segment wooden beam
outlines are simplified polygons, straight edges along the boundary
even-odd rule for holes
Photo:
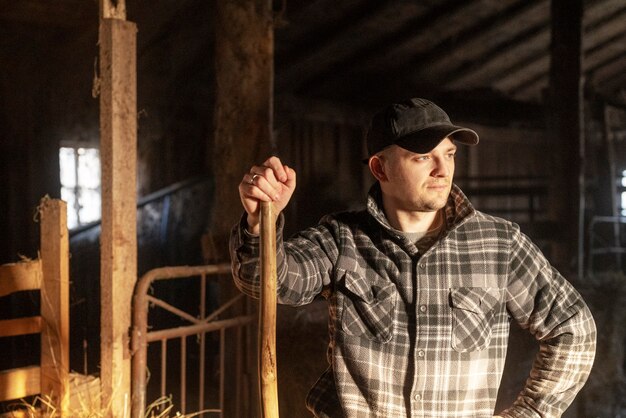
[[[216,90],[214,120],[214,147],[208,153],[212,161],[208,162],[216,176],[215,195],[216,206],[209,233],[216,242],[227,242],[231,227],[240,217],[242,209],[236,190],[242,177],[254,164],[258,164],[268,157],[272,149],[274,72],[274,38],[271,0],[230,0],[216,2],[215,33]],[[244,373],[252,377],[247,390],[251,406],[257,404],[256,388],[256,363],[255,350],[248,350],[246,363],[249,367]],[[223,281],[221,285],[220,296],[225,301],[238,292],[230,282]],[[235,397],[225,397],[225,416],[232,416],[239,406],[234,405]],[[227,247],[220,245],[213,257],[218,260],[228,260]],[[234,393],[236,386],[232,375],[225,375],[226,393]],[[227,364],[235,364],[235,350],[227,352]],[[257,409],[240,411],[242,416],[257,416]],[[248,330],[247,341],[255,341],[256,330]],[[238,314],[244,313],[244,309],[238,307]],[[256,309],[249,308],[248,313],[255,313]],[[227,344],[236,344],[234,339]]]
[[[352,38],[352,34],[374,19],[379,15],[384,14],[385,9],[390,9],[390,4],[376,0],[368,0],[361,3],[351,9],[344,12],[340,19],[327,20],[297,41],[293,45],[283,56],[279,63],[280,67],[276,70],[279,74],[284,73],[285,77],[281,77],[281,86],[287,86],[302,81],[302,70],[309,72],[319,68],[329,68],[322,63],[337,61],[341,57],[333,47],[338,45],[347,53],[349,48],[342,47],[347,43],[340,41],[343,39]],[[345,57],[340,63],[349,61],[349,57]],[[317,65],[311,66],[312,62],[316,61]]]
[[[586,59],[585,72],[588,73],[588,78],[593,76],[596,71],[601,68],[623,58],[626,53],[626,32],[623,32],[616,35],[596,46],[586,54]]]
[[[567,239],[555,246],[553,261],[557,268],[567,274],[576,273],[582,279],[584,228],[584,151],[583,122],[582,43],[582,30],[583,0],[551,0],[552,25],[551,32],[552,38],[551,45],[550,86],[548,99],[549,121],[549,129],[555,141],[556,149],[553,167],[554,179],[552,183],[553,188],[548,205],[551,219],[560,220],[565,227]]]
[[[42,320],[41,316],[35,316],[33,317],[28,317],[4,320],[0,320],[0,338],[40,333],[42,326]]]
[[[461,66],[469,65],[480,56],[486,45],[493,43],[493,39],[499,39],[503,27],[507,27],[522,30],[526,27],[532,26],[537,20],[537,16],[542,17],[541,11],[547,6],[542,2],[520,2],[512,5],[502,10],[495,9],[494,14],[486,16],[481,20],[474,20],[472,24],[458,33],[453,33],[429,49],[412,56],[410,61],[397,71],[391,71],[395,76],[417,80],[427,77],[443,84],[448,80],[447,75],[451,69],[450,60],[456,58],[462,62]]]
[[[509,93],[521,89],[523,86],[532,84],[538,79],[547,79],[547,75],[550,67],[550,56],[545,53],[545,49],[548,49],[547,43],[544,48],[535,51],[530,55],[517,62],[517,66],[508,66],[508,72],[503,72],[498,76],[494,75],[494,81],[493,85],[499,90]]]
[[[41,337],[41,393],[48,396],[60,415],[67,416],[69,407],[69,274],[69,243],[67,225],[67,211],[65,202],[57,199],[43,198],[40,205],[41,230],[40,246],[43,277],[41,289],[41,315],[43,322]]]
[[[369,70],[388,66],[389,62],[404,63],[411,57],[408,52],[421,51],[431,43],[428,33],[454,30],[454,26],[445,23],[454,16],[458,17],[468,14],[474,14],[484,9],[473,3],[460,0],[450,0],[422,13],[416,13],[414,5],[390,4],[390,2],[377,2],[371,6],[369,11],[363,10],[357,13],[358,18],[347,22],[332,32],[334,37],[325,36],[323,42],[312,52],[301,44],[295,47],[301,53],[295,56],[307,55],[296,61],[292,59],[281,65],[277,73],[277,90],[281,91],[290,87],[299,86],[299,90],[315,89],[319,83],[328,81],[328,77],[333,77],[332,82],[343,83],[341,76],[348,70],[353,68]],[[404,22],[395,28],[369,41],[362,42],[356,53],[344,45],[353,45],[363,38],[363,33],[367,34],[373,30],[379,31],[380,24],[376,19],[378,14],[389,18],[383,22]]]
[[[0,371],[0,399],[7,400],[19,399],[28,396],[35,395],[40,393],[40,366],[30,366],[21,368]]]
[[[130,411],[130,374],[129,331],[131,324],[131,300],[137,273],[136,192],[136,154],[137,132],[136,89],[136,24],[124,20],[102,18],[100,22],[99,42],[100,46],[100,149],[102,172],[101,275],[101,367],[102,405],[107,405],[107,416],[122,417]]]
[[[543,73],[538,73],[529,79],[525,80],[524,83],[508,90],[508,94],[513,97],[516,97],[522,100],[536,101],[541,99],[546,86],[548,83],[548,79],[547,75]]]
[[[626,80],[626,61],[623,54],[617,59],[605,63],[600,67],[596,69],[593,75],[593,83],[599,91],[606,93],[612,92],[614,90],[618,90],[616,96],[620,98],[619,89],[624,87],[624,83]]]
[[[612,54],[621,57],[624,52],[624,42],[620,42],[625,35],[620,24],[626,14],[626,8],[621,8],[615,15],[597,16],[594,9],[589,10],[590,17],[585,21],[589,24],[584,25],[583,49],[585,58],[583,64],[583,71],[587,75],[586,79],[593,78],[589,73],[593,73],[594,70],[607,63],[606,56]],[[541,50],[539,50],[521,62],[515,62],[499,71],[492,74],[493,78],[497,81],[496,86],[514,97],[527,97],[533,93],[536,97],[540,97],[542,89],[548,85],[549,75],[549,58]]]
[[[454,81],[461,75],[481,67],[495,56],[499,55],[511,45],[517,45],[520,39],[525,39],[533,36],[547,25],[547,20],[546,16],[549,12],[549,4],[543,2],[523,2],[515,4],[505,11],[489,19],[483,24],[475,25],[476,28],[449,40],[447,48],[434,50],[431,55],[420,58],[416,57],[413,62],[421,58],[423,62],[428,62],[427,66],[418,66],[418,72],[414,76],[425,70],[433,77],[440,76],[435,79],[441,82],[449,82]],[[509,34],[504,38],[503,33]]]
[[[526,56],[530,55],[539,50],[545,52],[546,47],[549,42],[549,31],[546,26],[548,23],[548,19],[542,19],[534,25],[527,28],[513,37],[498,43],[477,59],[465,65],[461,65],[451,71],[448,75],[450,86],[454,88],[461,88],[485,77],[489,77],[497,80],[499,75],[506,74],[513,69],[517,68],[521,65]],[[503,61],[509,65],[502,66]]]
[[[517,70],[514,79],[526,72],[526,68],[545,58],[545,54],[550,38],[550,33],[548,16],[543,16],[533,25],[528,27],[516,36],[499,43],[493,48],[479,58],[469,63],[464,61],[459,67],[449,69],[449,73],[444,74],[445,79],[449,81],[451,87],[462,88],[477,79],[488,77],[494,80],[499,80],[504,77],[509,76]],[[594,2],[585,9],[585,30],[591,32],[585,35],[585,39],[595,39],[595,31],[603,31],[607,30],[606,26],[612,22],[619,22],[620,18],[615,18],[623,12],[623,4],[616,0],[609,0],[602,2]],[[521,85],[519,84],[510,88],[515,91]],[[545,80],[547,85],[547,65],[545,69],[546,73]],[[509,63],[502,67],[502,62]],[[536,47],[543,43],[544,47]]]
[[[38,259],[15,263],[0,265],[0,297],[6,296],[15,292],[40,289],[42,278],[41,261]]]

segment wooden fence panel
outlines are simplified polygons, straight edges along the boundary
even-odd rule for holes
[[[6,319],[0,321],[0,337],[12,337],[37,333],[41,333],[41,365],[37,365],[0,371],[0,401],[11,400],[38,394],[49,397],[49,401],[61,417],[68,416],[69,402],[69,243],[68,239],[66,203],[60,200],[43,198],[40,205],[41,232],[40,237],[40,247],[41,259],[9,264],[0,266],[0,297],[27,290],[40,290],[41,316]]]

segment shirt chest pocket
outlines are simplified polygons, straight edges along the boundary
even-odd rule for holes
[[[500,290],[496,288],[466,287],[450,288],[450,301],[452,308],[452,348],[459,352],[477,351],[485,349],[490,342],[498,305],[500,300]]]
[[[342,272],[344,280],[340,290],[338,304],[341,311],[339,316],[341,330],[348,335],[359,336],[380,342],[388,342],[392,338],[397,291],[394,284],[377,277],[373,280],[352,271]]]

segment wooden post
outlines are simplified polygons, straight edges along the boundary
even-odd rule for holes
[[[126,7],[125,0],[100,0],[99,4],[100,10],[99,14],[101,19],[115,19],[126,20]]]
[[[0,265],[0,297],[4,297],[14,293],[29,290],[41,290],[43,278],[41,259],[22,261],[23,262]],[[27,366],[0,371],[0,401],[12,400],[41,393],[41,366]],[[36,333],[41,333],[42,327],[42,317],[38,316],[24,317],[17,319],[0,319],[0,338],[11,337]],[[4,356],[12,354],[3,352]]]
[[[550,209],[551,217],[563,224],[565,232],[565,241],[556,247],[553,261],[557,267],[568,274],[575,272],[581,279],[583,262],[584,222],[584,170],[583,166],[584,150],[583,123],[582,52],[582,30],[583,0],[551,0],[552,35],[549,98],[549,119],[550,133],[557,145],[553,158],[554,178]]]
[[[277,383],[276,341],[276,305],[277,301],[276,288],[277,277],[276,252],[276,215],[274,205],[270,202],[261,202],[261,236],[260,249],[261,271],[261,285],[259,323],[259,364],[261,408],[263,418],[279,418]]]
[[[41,394],[50,397],[60,416],[68,416],[69,402],[69,246],[67,224],[67,212],[66,203],[60,200],[44,198],[41,202],[40,211],[41,227],[40,231],[41,261],[43,276],[41,287],[41,315],[42,319],[41,344]]]
[[[129,342],[129,332],[131,325],[131,301],[137,275],[136,192],[136,153],[137,131],[136,90],[136,25],[125,20],[125,6],[122,0],[115,1],[116,8],[111,0],[100,0],[101,12],[99,35],[100,55],[100,146],[102,174],[101,273],[101,370],[102,406],[107,408],[107,417],[127,417],[130,413],[130,388],[131,376]]]
[[[273,26],[271,0],[229,0],[215,2],[216,10],[215,48],[216,96],[214,116],[215,126],[213,146],[207,154],[212,160],[207,163],[212,168],[216,182],[215,200],[217,204],[209,233],[215,242],[221,243],[214,258],[224,260],[229,258],[227,243],[231,226],[236,222],[243,212],[237,192],[238,184],[252,165],[262,162],[270,155],[273,125],[272,119],[273,107]],[[257,333],[255,329],[246,333],[244,353],[248,356],[244,364],[245,381],[250,384],[243,391],[250,394],[249,401],[241,409],[242,416],[257,416],[258,395],[256,347]],[[238,292],[231,281],[221,281],[220,286],[220,297],[225,301]],[[225,397],[225,416],[233,416],[237,406],[234,397]],[[225,377],[226,393],[234,393],[236,389],[234,375],[228,373]],[[235,364],[234,350],[227,353],[227,364]],[[236,345],[236,339],[228,334],[228,346]],[[247,306],[247,314],[257,313],[257,307]]]
[[[216,2],[216,77],[215,138],[214,148],[208,154],[213,160],[208,164],[214,167],[216,182],[216,197],[217,205],[213,224],[222,229],[214,235],[222,234],[227,238],[231,227],[243,211],[236,191],[243,174],[253,165],[265,160],[271,151],[273,120],[273,30],[270,0],[231,0]],[[223,256],[228,257],[226,245]]]

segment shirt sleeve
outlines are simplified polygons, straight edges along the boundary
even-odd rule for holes
[[[280,304],[302,305],[310,302],[321,293],[325,285],[329,285],[333,268],[338,252],[336,241],[332,232],[332,226],[333,222],[330,217],[324,218],[318,226],[304,230],[287,241],[283,240],[284,217],[281,212],[278,217],[276,229],[277,233],[277,299]],[[247,230],[246,217],[242,216],[241,221],[231,229],[230,244],[231,264],[234,281],[237,287],[244,293],[255,298],[259,298],[260,292],[259,237],[251,234]]]
[[[595,354],[596,334],[595,324],[589,309],[576,289],[555,269],[551,266],[537,247],[515,226],[512,237],[507,292],[507,308],[512,316],[539,341],[540,348],[524,388],[512,406],[499,414],[503,417],[510,418],[559,417],[571,403],[585,382],[591,370]]]

